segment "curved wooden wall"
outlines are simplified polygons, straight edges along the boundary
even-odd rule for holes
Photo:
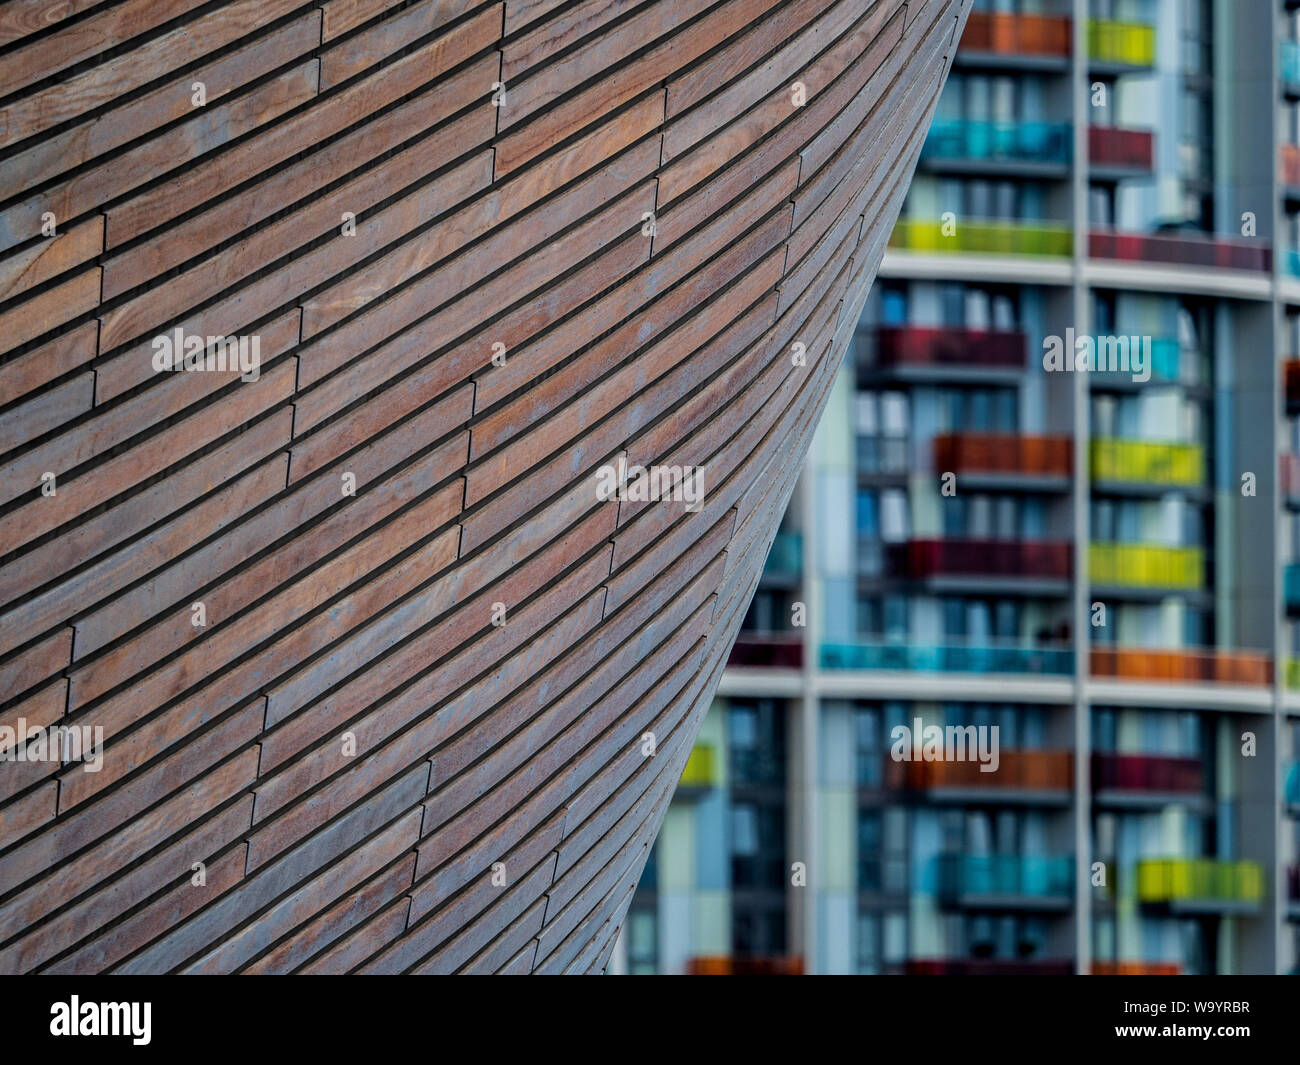
[[[102,762],[41,760],[33,740],[0,764],[0,970],[64,972],[600,972],[736,632],[900,204],[970,0],[226,0],[32,0],[0,9],[0,727],[103,729]],[[597,499],[597,469],[617,462],[705,467],[704,506]],[[259,374],[158,370],[154,338],[257,337]]]

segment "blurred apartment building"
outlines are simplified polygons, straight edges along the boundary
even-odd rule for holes
[[[976,0],[905,207],[744,628],[629,913],[616,964],[627,972],[1023,973],[1292,973],[1300,955],[1300,147],[1300,0]],[[999,726],[1000,768],[988,774],[971,762],[893,762],[891,729],[915,723]],[[1044,369],[1045,341],[1070,337],[1128,337],[1148,353],[1144,373]]]

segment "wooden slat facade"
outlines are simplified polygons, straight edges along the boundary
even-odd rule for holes
[[[87,729],[104,740],[99,766],[0,741],[0,972],[589,972],[606,968],[620,923],[749,601],[905,191],[971,0],[20,0],[0,10],[0,728]],[[598,470],[616,463],[703,467],[703,505],[598,498]],[[258,338],[258,373],[157,370],[155,339],[183,336]]]

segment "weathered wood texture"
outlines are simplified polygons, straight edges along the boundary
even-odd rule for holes
[[[0,760],[0,970],[8,972],[600,972],[738,627],[896,216],[970,0],[298,0],[17,2],[0,20],[0,726],[102,728],[101,769],[76,758]],[[597,470],[620,460],[704,467],[704,505],[597,498]],[[257,337],[257,381],[226,371],[158,372],[155,337]]]

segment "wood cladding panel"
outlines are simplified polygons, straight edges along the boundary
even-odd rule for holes
[[[748,604],[904,194],[971,0],[119,0],[37,1],[0,12],[0,731],[0,920],[0,972],[601,972]],[[601,496],[601,468],[620,462],[704,469],[701,506]]]

